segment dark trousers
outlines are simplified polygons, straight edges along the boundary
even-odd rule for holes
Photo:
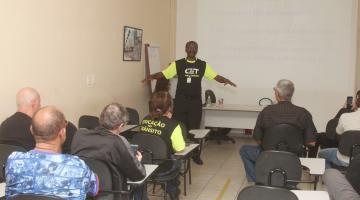
[[[182,96],[179,97],[177,96],[174,101],[174,113],[173,118],[183,123],[186,127],[188,131],[194,129],[199,129],[200,127],[201,120],[202,116],[202,102],[201,97],[199,98],[190,98]],[[194,151],[194,157],[200,157],[201,152],[199,148]],[[188,138],[198,143],[200,142],[190,138]]]
[[[176,97],[174,101],[174,113],[173,118],[181,122],[186,126],[187,130],[195,129],[199,129],[200,127],[201,120],[202,114],[202,103],[201,99],[195,98],[195,99],[183,97]]]

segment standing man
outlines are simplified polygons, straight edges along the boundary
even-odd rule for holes
[[[190,41],[186,43],[185,50],[187,54],[187,57],[171,63],[170,66],[161,72],[156,73],[149,76],[142,81],[144,82],[156,79],[157,80],[163,78],[170,79],[177,75],[178,75],[178,80],[174,104],[174,118],[185,124],[188,130],[201,128],[200,127],[202,112],[201,87],[201,81],[204,76],[209,80],[214,80],[225,85],[229,84],[232,86],[237,87],[234,83],[227,79],[217,74],[210,65],[196,57],[198,46],[195,41]],[[202,165],[203,163],[200,157],[200,151],[193,159],[198,164]]]

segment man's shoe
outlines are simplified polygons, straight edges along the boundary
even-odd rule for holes
[[[194,156],[196,157],[192,157],[193,161],[197,164],[199,165],[203,165],[203,162],[201,158],[199,157],[201,156]]]
[[[179,200],[179,194],[181,194],[177,191],[175,192],[169,193],[169,196],[171,200]]]

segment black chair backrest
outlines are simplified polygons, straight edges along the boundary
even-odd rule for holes
[[[347,179],[355,190],[356,190],[359,195],[360,193],[360,155],[356,155],[349,165],[346,172],[346,177]]]
[[[262,149],[265,150],[272,150],[287,151],[292,152],[296,154],[300,154],[302,152],[303,148],[303,144],[304,142],[302,130],[292,125],[288,124],[279,124],[265,131],[263,140],[262,141]]]
[[[345,155],[350,157],[350,161],[352,156],[353,157],[359,154],[360,152],[360,131],[358,130],[354,130],[352,131],[347,131],[342,134],[340,139],[338,149],[341,154]],[[353,148],[353,152],[352,150]]]
[[[326,126],[326,130],[325,133],[326,137],[330,139],[335,140],[336,138],[337,133],[336,132],[336,128],[338,124],[339,118],[336,118],[329,120]]]
[[[135,144],[139,145],[139,149],[142,153],[143,154],[143,158],[142,162],[145,164],[149,164],[153,163],[158,164],[160,165],[158,170],[156,171],[160,172],[165,171],[168,169],[169,165],[163,160],[168,159],[169,159],[171,154],[169,149],[167,145],[163,139],[161,137],[153,135],[141,133],[136,133],[132,139],[132,143]]]
[[[206,103],[207,98],[210,97],[211,103],[216,103],[216,98],[214,92],[211,90],[206,90],[205,93],[205,101],[204,102]]]
[[[295,182],[288,182],[288,180],[299,181],[301,180],[302,170],[300,159],[294,154],[289,152],[281,151],[265,151],[260,154],[256,161],[255,170],[256,183],[263,185],[282,187],[284,187],[284,183],[287,181],[286,187],[294,187],[298,184]],[[277,172],[285,172],[285,178],[282,173]],[[274,173],[270,176],[272,170]]]
[[[26,152],[27,150],[25,148],[17,146],[5,144],[0,144],[0,164],[1,168],[0,173],[0,182],[4,182],[5,180],[5,166],[7,159],[11,153],[17,151],[22,152]]]
[[[129,114],[129,119],[128,124],[133,125],[138,125],[140,120],[138,111],[136,109],[128,107],[126,107],[126,109]]]
[[[84,160],[91,170],[97,174],[99,179],[99,191],[109,191],[113,190],[112,185],[112,174],[107,164],[102,161],[90,158],[83,158],[83,157],[80,159]]]
[[[240,191],[238,195],[237,200],[298,200],[297,196],[292,192],[289,190],[281,188],[265,186],[254,185],[256,186],[249,186]]]
[[[85,115],[84,115],[80,117],[78,123],[78,127],[80,128],[93,129],[99,126],[99,118],[95,116]]]
[[[62,146],[62,153],[70,154],[71,152],[71,146],[72,140],[77,130],[77,128],[72,122],[68,121],[67,123],[66,132],[66,139],[63,145]]]
[[[34,194],[18,194],[20,195],[16,195],[8,199],[11,200],[63,200],[62,198],[53,196],[36,195]]]

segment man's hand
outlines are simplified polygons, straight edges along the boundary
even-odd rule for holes
[[[142,158],[142,154],[138,151],[137,150],[136,157],[139,162],[141,162]]]
[[[227,85],[228,84],[234,87],[236,87],[236,84],[235,84],[229,80],[227,79],[225,79],[224,85]]]
[[[235,84],[228,79],[219,75],[218,75],[214,78],[217,82],[222,83],[225,85],[229,84],[230,85],[234,87],[236,87],[236,84]]]
[[[152,74],[148,76],[144,79],[143,78],[142,83],[146,83],[151,81],[152,80],[156,79],[157,80],[165,76],[163,74],[162,72],[158,72],[154,74]]]

